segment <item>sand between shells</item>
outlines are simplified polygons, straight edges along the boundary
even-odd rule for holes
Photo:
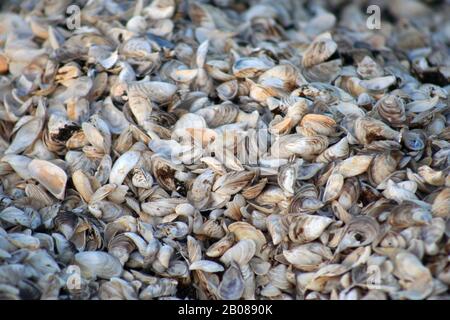
[[[104,1],[31,0],[4,2],[0,17],[0,299],[383,299],[449,299],[450,136],[449,87],[450,69],[450,7],[443,1],[394,0],[380,3],[381,29],[370,30],[367,24],[366,1],[178,1],[172,0]],[[66,10],[71,4],[80,7],[79,16],[67,17]],[[79,19],[80,25],[72,31],[66,19]]]

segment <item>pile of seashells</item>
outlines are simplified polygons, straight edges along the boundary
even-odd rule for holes
[[[377,2],[381,19],[380,29],[369,28],[368,1],[234,0],[143,0],[129,1],[3,0],[0,16],[0,299],[450,299],[450,109],[450,7],[446,1],[391,0]]]

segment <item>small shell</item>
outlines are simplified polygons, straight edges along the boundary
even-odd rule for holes
[[[308,48],[303,54],[302,65],[307,68],[314,66],[325,61],[331,57],[335,53],[337,49],[337,44],[332,39],[330,33],[325,33],[313,39],[314,40]]]
[[[314,270],[324,262],[331,259],[333,255],[329,248],[317,242],[313,242],[297,246],[289,250],[284,250],[283,255],[287,261],[291,264],[296,268],[300,270],[306,271],[310,271]]]
[[[123,270],[119,260],[113,256],[109,254],[104,252],[92,251],[87,251],[85,252],[81,252],[76,254],[74,258],[75,264],[79,266],[83,275],[88,278],[95,278],[97,277],[105,279],[109,279],[113,277],[118,277],[121,275]]]
[[[386,139],[393,140],[399,142],[401,139],[401,134],[398,132],[390,128],[389,126],[382,122],[373,118],[365,117],[360,117],[355,120],[354,124],[354,128],[355,136],[361,144],[368,144],[375,140]]]
[[[240,298],[244,292],[244,283],[241,272],[237,266],[231,265],[225,272],[223,276],[222,280],[218,288],[218,293],[220,297],[224,300],[236,300]]]
[[[405,107],[403,101],[399,97],[392,95],[387,95],[380,99],[374,107],[381,118],[385,120],[393,126],[396,127],[402,126],[405,122],[406,118],[405,111]]]
[[[65,172],[61,168],[54,164],[48,161],[42,160],[34,159],[28,164],[28,168],[31,177],[40,183],[51,193],[58,199],[63,199],[67,180],[67,176]]]
[[[88,203],[90,202],[92,197],[94,193],[89,179],[81,170],[76,170],[72,175],[72,181],[76,189],[80,194],[84,200]]]
[[[329,177],[326,185],[322,201],[324,202],[328,202],[336,199],[340,194],[344,185],[344,178],[341,174],[337,173],[334,173]]]
[[[255,242],[251,240],[243,239],[230,248],[224,253],[220,259],[220,261],[227,265],[232,264],[230,263],[235,262],[241,266],[246,264],[252,259],[256,252],[256,246]]]
[[[330,225],[333,220],[329,218],[320,216],[312,215],[302,215],[292,219],[291,223],[289,225],[289,232],[288,230],[289,238],[295,243],[303,243],[310,242],[320,237],[326,228]]]
[[[225,252],[233,246],[234,242],[234,236],[231,232],[223,238],[212,244],[206,251],[206,255],[213,258],[217,257],[221,257]]]
[[[445,175],[443,171],[438,171],[434,170],[428,166],[422,166],[418,168],[418,172],[421,177],[429,184],[435,186],[441,186],[444,184],[445,180]]]
[[[312,136],[304,137],[300,135],[296,134],[286,135],[279,138],[272,146],[270,150],[271,155],[277,158],[288,158],[293,155],[297,155],[304,158],[308,159],[317,155],[324,151],[328,145],[328,139],[324,136]]]
[[[198,270],[211,273],[221,272],[225,270],[224,269],[223,266],[215,262],[208,260],[199,260],[194,262],[189,266],[189,270]]]
[[[345,233],[338,246],[337,250],[340,252],[348,248],[358,247],[365,246],[373,242],[379,236],[380,230],[379,225],[376,220],[370,217],[364,216],[353,217],[347,225]]]
[[[328,136],[334,134],[336,131],[336,121],[330,117],[324,115],[316,114],[307,114],[301,119],[300,125],[304,128],[313,130],[316,134],[321,135]]]
[[[432,210],[433,216],[439,217],[446,218],[450,216],[450,188],[446,187],[441,191],[440,192],[434,200],[433,204],[432,205]]]
[[[250,239],[254,241],[256,245],[256,252],[258,253],[266,242],[266,239],[261,231],[257,229],[253,226],[248,223],[244,222],[236,222],[229,225],[228,228],[230,232],[234,233],[237,240]]]
[[[253,58],[241,58],[236,61],[233,66],[232,69],[234,75],[239,78],[251,78],[262,72],[267,70],[273,66],[273,62],[267,59]]]
[[[344,178],[353,177],[361,174],[367,171],[371,162],[373,157],[368,155],[362,155],[358,156],[354,156],[346,159],[337,165],[335,172],[341,174]]]
[[[117,185],[121,185],[127,175],[134,167],[138,162],[141,156],[140,152],[136,151],[128,151],[120,156],[115,162],[112,168],[110,173],[109,182]]]
[[[328,163],[335,160],[342,159],[348,156],[349,152],[349,148],[348,139],[345,137],[342,139],[337,143],[333,145],[325,150],[319,155],[317,157],[315,160],[317,162]]]

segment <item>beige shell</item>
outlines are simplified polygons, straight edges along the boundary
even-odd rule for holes
[[[304,137],[300,135],[296,134],[281,136],[271,147],[270,152],[274,157],[281,158],[288,158],[293,155],[297,155],[301,157],[310,158],[321,153],[327,148],[328,144],[328,139],[324,136],[316,135],[318,136],[312,136]]]
[[[379,100],[374,107],[381,118],[385,120],[393,126],[398,127],[403,125],[406,119],[405,108],[404,103],[399,97],[392,95],[387,95]]]
[[[337,143],[328,148],[318,155],[315,160],[316,162],[320,162],[327,163],[335,160],[342,159],[348,156],[349,150],[348,138],[344,137]]]
[[[90,202],[92,197],[94,193],[89,178],[80,170],[76,170],[72,175],[72,181],[76,189],[80,194],[83,199],[88,203]]]
[[[434,216],[438,217],[447,218],[450,214],[450,188],[446,187],[446,188],[442,189],[436,197],[433,202],[432,207],[432,212]]]
[[[115,162],[112,168],[110,173],[109,182],[120,186],[127,175],[133,168],[139,160],[141,156],[140,152],[136,151],[128,151],[120,156]]]
[[[291,264],[296,268],[303,271],[310,271],[314,270],[323,263],[332,259],[332,251],[327,247],[317,242],[313,242],[297,246],[289,250],[284,250],[283,255],[287,261]]]
[[[316,65],[323,62],[329,58],[334,54],[337,49],[337,45],[332,39],[330,33],[326,33],[321,35],[314,39],[314,40],[308,48],[303,54],[302,65],[306,68]]]
[[[336,121],[332,118],[324,115],[318,114],[308,114],[304,116],[299,124],[304,128],[313,130],[316,134],[321,135],[328,136],[334,134],[336,131]]]
[[[380,231],[380,227],[377,221],[371,217],[365,216],[358,216],[352,218],[346,227],[345,233],[339,244],[337,248],[338,252],[342,251],[348,248],[364,246],[369,244],[376,240],[379,235]]]
[[[355,119],[354,126],[355,137],[363,144],[368,144],[375,140],[380,139],[387,139],[394,140],[398,142],[401,140],[401,134],[398,132],[390,128],[389,126],[382,122],[373,118],[365,117]]]
[[[255,241],[246,239],[242,239],[230,248],[221,256],[220,261],[227,265],[228,265],[234,262],[241,266],[245,265],[252,259],[255,254],[257,249]]]
[[[335,172],[341,174],[344,178],[353,177],[361,174],[367,171],[372,160],[374,156],[366,155],[361,155],[359,156],[354,156],[346,159],[337,165]]]
[[[104,252],[90,251],[84,251],[76,254],[74,258],[74,262],[78,267],[79,265],[82,275],[88,278],[94,278],[98,277],[100,278],[109,279],[113,277],[119,277],[123,271],[122,266],[117,258],[109,254]]]
[[[231,232],[224,237],[211,245],[206,251],[206,255],[213,258],[220,257],[229,249],[233,246],[234,242],[234,236]]]
[[[379,154],[374,157],[368,171],[370,181],[372,182],[374,186],[377,186],[392,174],[396,169],[401,157],[400,153],[388,152],[384,152],[386,153]]]
[[[211,273],[220,272],[224,271],[224,270],[223,266],[213,261],[207,260],[199,260],[194,262],[189,266],[189,270],[198,270]]]
[[[291,241],[302,244],[303,243],[310,242],[320,237],[326,228],[332,223],[332,219],[325,217],[314,215],[300,215],[300,216],[292,218],[289,224],[289,229],[288,234]]]
[[[434,170],[428,166],[425,165],[418,168],[418,172],[421,177],[429,184],[435,186],[441,186],[444,184],[445,180],[445,175],[443,171],[438,171]]]
[[[322,202],[326,202],[325,203],[336,199],[340,194],[344,185],[344,176],[338,173],[335,173],[330,175],[327,182],[323,196]]]
[[[65,189],[67,181],[67,176],[64,170],[49,161],[34,159],[28,164],[28,169],[30,173],[30,177],[34,179],[40,183],[51,193],[58,199],[63,199],[64,197]]]
[[[244,222],[236,222],[228,225],[228,230],[234,234],[237,240],[250,239],[254,241],[256,245],[256,252],[258,253],[266,242],[266,239],[261,231],[257,229],[253,226],[248,223]]]

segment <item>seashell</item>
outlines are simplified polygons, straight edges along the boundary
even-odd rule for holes
[[[128,84],[128,90],[134,92],[138,95],[145,97],[149,97],[153,101],[157,103],[164,103],[169,101],[173,97],[176,92],[177,88],[175,85],[169,83],[156,81],[146,81],[142,82],[132,82]]]
[[[206,251],[206,255],[213,258],[222,256],[229,249],[233,246],[234,242],[234,236],[231,232],[223,238],[212,244]]]
[[[441,186],[443,185],[445,181],[445,177],[443,172],[434,170],[428,166],[425,165],[418,168],[418,173],[426,182],[427,183],[434,186]]]
[[[450,224],[450,139],[448,41],[447,2],[398,0],[382,4],[389,17],[382,22],[383,32],[369,32],[364,7],[345,1],[334,2],[213,0],[209,1],[82,1],[83,26],[69,33],[61,26],[70,0],[1,1],[0,30],[0,299],[201,300],[241,299],[246,300],[432,300],[449,298],[450,270],[448,263]]]
[[[303,137],[297,134],[293,134],[280,137],[271,147],[270,152],[274,157],[281,158],[288,158],[293,155],[297,155],[301,157],[309,158],[321,153],[327,148],[328,144],[328,139],[324,136],[316,135],[318,136],[313,136]]]
[[[415,190],[413,191],[409,190],[406,188],[401,188],[403,187],[388,179],[386,188],[383,192],[383,194],[386,198],[391,199],[395,201],[400,204],[404,201],[406,200],[413,201],[418,200],[417,196],[415,194]]]
[[[6,155],[0,160],[9,164],[13,169],[22,179],[27,180],[32,178],[28,169],[28,166],[31,161],[31,159],[25,156],[15,155]]]
[[[239,172],[231,172],[224,175],[218,178],[213,185],[212,189],[215,193],[223,195],[230,195],[238,193],[239,191],[243,189],[254,176],[254,172],[241,171]]]
[[[425,145],[425,141],[423,136],[420,133],[412,131],[405,131],[403,134],[403,140],[404,144],[409,150],[418,151],[424,149]]]
[[[244,283],[241,272],[237,266],[231,265],[225,272],[223,276],[222,280],[218,288],[218,295],[224,300],[235,300],[239,299],[242,295],[244,291]]]
[[[177,206],[182,203],[185,203],[185,199],[169,198],[167,199],[160,199],[149,202],[142,203],[141,206],[143,212],[149,214],[147,215],[161,217],[174,213]]]
[[[396,78],[393,76],[385,76],[383,77],[379,77],[371,79],[365,80],[361,80],[359,83],[360,86],[365,89],[371,91],[380,91],[385,90],[396,82]]]
[[[348,139],[345,137],[335,144],[325,150],[320,154],[316,157],[315,161],[318,162],[327,163],[331,162],[335,160],[342,159],[348,156],[349,152],[349,148]]]
[[[374,108],[383,120],[387,121],[391,125],[395,127],[401,126],[405,123],[406,119],[405,108],[403,101],[399,97],[392,95],[386,95],[381,99],[377,102]]]
[[[191,189],[188,193],[188,198],[195,207],[200,209],[204,207],[208,203],[209,199],[209,193],[211,192],[214,176],[214,172],[211,170],[207,170],[197,177],[194,181]]]
[[[220,261],[227,265],[229,265],[233,262],[237,263],[240,266],[246,265],[253,257],[257,251],[256,242],[249,239],[242,239],[233,246],[224,252],[220,259]]]
[[[336,251],[341,252],[348,248],[358,247],[365,246],[373,242],[379,235],[380,231],[380,227],[376,220],[370,217],[366,216],[358,216],[352,218],[346,227],[345,233],[340,242]]]
[[[336,132],[336,122],[330,117],[324,115],[316,114],[308,114],[304,116],[299,124],[304,128],[313,130],[316,134],[321,135],[327,136],[332,135]]]
[[[161,297],[170,296],[174,295],[177,289],[178,281],[174,279],[168,279],[162,278],[156,283],[149,284],[145,289],[143,289],[139,295],[139,299],[146,300],[151,300],[155,298]]]
[[[251,78],[269,69],[274,66],[273,62],[268,59],[254,58],[241,58],[234,63],[232,67],[232,71],[235,76],[239,78]]]
[[[39,248],[40,244],[40,243],[39,239],[32,236],[20,233],[9,233],[7,237],[7,239],[10,243],[18,248],[23,249],[37,250]]]
[[[36,139],[37,139],[39,134],[42,129],[43,123],[43,119],[36,117],[31,118],[26,123],[22,123],[22,126],[17,130],[13,140],[9,147],[5,150],[5,154],[18,154],[24,151],[27,147],[31,146]]]
[[[368,56],[365,56],[358,64],[357,73],[364,79],[371,79],[383,76],[384,73],[382,69],[373,59]]]
[[[430,294],[433,286],[432,283],[432,277],[429,270],[423,266],[419,259],[414,254],[403,251],[396,254],[394,260],[395,268],[394,273],[399,276],[400,279],[404,280],[402,283],[403,290],[395,293],[394,296],[399,299],[422,299]]]
[[[91,185],[89,178],[80,170],[76,170],[72,175],[72,181],[76,189],[80,194],[83,199],[88,203],[90,202],[94,192]]]
[[[254,241],[256,245],[256,252],[258,253],[266,242],[266,239],[261,231],[257,229],[253,226],[245,222],[234,222],[228,226],[228,230],[235,235],[236,240],[249,239]]]
[[[152,158],[152,171],[153,175],[160,186],[167,190],[178,190],[178,183],[175,177],[175,173],[179,167],[174,165],[167,160],[159,156],[155,155]]]
[[[133,172],[132,182],[134,186],[139,188],[150,189],[153,184],[153,179],[151,175],[143,169],[139,169],[135,168]]]
[[[102,300],[136,300],[138,299],[137,295],[136,290],[133,286],[126,281],[119,278],[111,278],[108,282],[104,282],[99,288],[99,298]]]
[[[283,190],[288,193],[293,194],[295,193],[294,189],[297,177],[297,170],[296,166],[290,165],[289,164],[281,167],[280,167],[278,175],[278,183]]]
[[[296,217],[294,217],[289,225],[289,229],[288,234],[290,239],[295,243],[303,243],[310,242],[320,237],[324,230],[329,226],[332,221],[332,219],[325,217],[313,215],[303,215]]]
[[[172,17],[175,11],[175,1],[171,0],[153,0],[150,5],[144,8],[143,11],[144,15],[148,17],[152,20],[158,20],[170,18]]]
[[[220,272],[224,271],[224,267],[219,264],[215,262],[207,260],[199,260],[194,262],[189,266],[189,270],[198,270],[211,273]]]
[[[334,200],[339,197],[340,194],[344,185],[344,178],[341,174],[337,173],[333,174],[331,174],[327,182],[323,196],[323,197],[322,201],[326,203],[327,202]]]
[[[283,255],[287,261],[291,264],[296,268],[303,271],[312,271],[316,269],[323,263],[332,259],[332,254],[331,250],[327,247],[317,242],[313,242],[297,246],[289,250],[284,250]]]
[[[128,151],[123,154],[117,159],[112,168],[110,174],[109,178],[109,182],[120,186],[127,175],[133,168],[139,160],[141,156],[140,152],[134,151]]]
[[[396,169],[401,156],[400,154],[392,152],[384,152],[384,153],[376,155],[373,159],[370,165],[368,172],[369,178],[373,185],[378,185],[391,175]]]
[[[28,165],[28,169],[30,173],[30,177],[34,179],[40,183],[51,193],[58,199],[63,199],[67,180],[67,176],[65,172],[61,168],[54,164],[48,161],[43,160],[33,159]]]
[[[234,99],[238,93],[239,89],[239,84],[237,80],[231,80],[221,84],[216,88],[217,94],[221,100],[225,101]]]
[[[233,123],[237,116],[239,111],[239,108],[233,104],[229,103],[221,103],[223,104],[208,107],[198,110],[195,114],[202,116],[205,120],[208,127],[213,128],[226,124]]]
[[[436,197],[433,202],[431,211],[432,211],[433,216],[438,217],[447,218],[450,214],[450,188],[445,187],[447,188],[442,189]]]
[[[356,118],[354,125],[355,136],[361,144],[368,144],[375,140],[379,140],[384,139],[394,140],[400,142],[401,138],[401,134],[380,121],[372,118],[366,117]]]
[[[308,68],[314,66],[327,60],[336,52],[338,46],[332,39],[331,34],[325,33],[316,37],[314,40],[304,53],[303,56],[302,63],[303,67]]]
[[[373,157],[368,155],[362,155],[358,156],[354,156],[346,159],[338,164],[334,171],[340,174],[345,178],[357,176],[367,171],[372,161]]]
[[[35,229],[37,226],[34,225],[35,222],[32,215],[21,210],[15,207],[7,207],[0,212],[0,220],[9,223],[13,225],[20,225],[29,228]]]
[[[271,214],[271,215],[267,217],[266,222],[267,228],[270,234],[272,239],[272,243],[275,245],[279,244],[284,240],[288,233],[288,229],[286,225],[284,225],[283,220],[281,215],[275,214]]]
[[[97,277],[105,279],[109,279],[113,277],[118,277],[122,274],[123,270],[121,265],[118,259],[113,256],[104,252],[88,251],[77,253],[74,257],[74,263],[80,267],[81,272],[84,277],[91,278],[95,278]]]
[[[392,210],[388,220],[390,224],[396,227],[405,228],[413,226],[418,226],[427,224],[431,221],[432,217],[428,210],[425,209],[416,204],[407,202],[403,202],[402,204],[395,207]]]

